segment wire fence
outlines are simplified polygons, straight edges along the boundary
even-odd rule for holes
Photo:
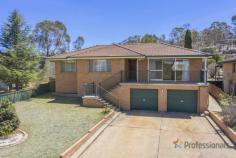
[[[31,89],[27,90],[22,90],[8,93],[0,94],[0,102],[5,101],[3,100],[8,100],[12,102],[14,102],[26,100],[30,99],[33,93],[33,90]]]
[[[55,81],[51,81],[51,82],[40,84],[37,88],[33,89],[28,89],[22,90],[6,93],[0,94],[0,102],[6,100],[10,100],[8,101],[14,102],[26,100],[30,99],[32,97],[44,94],[50,92],[54,92],[55,90]]]

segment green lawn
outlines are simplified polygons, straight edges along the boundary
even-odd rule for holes
[[[64,150],[75,142],[75,140],[83,136],[87,131],[91,127],[101,120],[104,115],[102,109],[81,107],[78,105],[82,102],[79,98],[75,98],[59,97],[55,98],[49,94],[34,98],[29,101],[24,101],[15,103],[16,110],[21,121],[20,128],[27,132],[29,134],[29,138],[23,143],[6,149],[0,149],[0,158],[45,158],[58,157]]]

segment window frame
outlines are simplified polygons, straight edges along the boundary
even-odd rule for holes
[[[111,73],[112,71],[112,60],[110,59],[93,59],[89,60],[89,72],[94,73]],[[100,68],[99,66],[98,64],[100,64]],[[102,64],[105,64],[105,68],[104,65]],[[103,60],[103,63],[102,62]],[[99,63],[100,62],[102,63]]]
[[[149,66],[150,76],[150,80],[153,81],[162,81],[163,79],[163,60],[161,59],[150,59],[150,61],[148,62],[150,62]],[[161,69],[151,69],[151,65],[150,67],[152,61],[160,61],[162,66],[161,65]],[[151,78],[151,74],[152,72],[156,73],[154,72],[160,72],[161,74],[161,79],[159,79]]]
[[[177,70],[177,62],[184,61],[188,61],[189,63],[189,60],[187,59],[169,58],[162,58],[160,59],[150,59],[149,64],[149,73],[150,73],[149,75],[150,81],[183,81],[178,79],[177,78],[176,73],[184,70]],[[164,80],[164,61],[168,61],[169,60],[173,60],[174,62],[174,80]],[[158,61],[162,63],[162,69],[156,69],[156,70],[151,68],[151,62],[155,61],[153,62]],[[161,74],[162,78],[160,79],[151,78],[151,73],[154,72],[161,72]],[[190,71],[189,68],[189,64],[188,67],[188,71]]]
[[[77,66],[75,65],[77,65],[75,60],[68,60],[66,61],[61,61],[61,73],[73,73],[77,72]],[[73,66],[71,65],[73,62]],[[67,64],[71,63],[70,64],[70,65]],[[73,67],[74,65],[74,69]]]

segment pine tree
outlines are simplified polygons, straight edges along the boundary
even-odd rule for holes
[[[191,32],[190,30],[187,30],[185,36],[185,42],[184,47],[187,48],[192,49],[192,38],[191,35],[192,37]]]
[[[8,19],[8,22],[4,24],[1,31],[0,42],[1,45],[4,49],[0,56],[0,79],[6,83],[8,83],[10,88],[14,83],[17,91],[29,83],[31,79],[35,78],[37,75],[37,71],[36,67],[38,63],[38,58],[34,52],[33,48],[29,42],[29,27],[25,23],[23,19],[15,9],[10,15]]]
[[[29,34],[29,26],[26,25],[23,19],[20,14],[19,14],[17,10],[14,10],[10,15],[8,19],[7,23],[4,24],[2,28],[0,38],[0,42],[1,46],[7,49],[14,48],[12,47],[20,43],[26,43],[28,39],[27,35]]]

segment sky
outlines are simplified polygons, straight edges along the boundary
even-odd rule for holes
[[[84,47],[100,44],[108,44],[116,42],[120,42],[132,35],[142,35],[146,33],[160,35],[164,34],[168,37],[172,28],[186,24],[190,24],[192,28],[200,30],[209,26],[213,21],[222,21],[231,23],[231,17],[236,14],[236,0],[157,0],[83,0],[13,0],[0,0],[0,25],[3,25],[12,10],[17,9],[22,15],[27,23],[34,29],[35,24],[44,20],[58,20],[62,22],[67,26],[68,32],[73,41],[79,36],[83,36],[85,39],[85,43]]]

